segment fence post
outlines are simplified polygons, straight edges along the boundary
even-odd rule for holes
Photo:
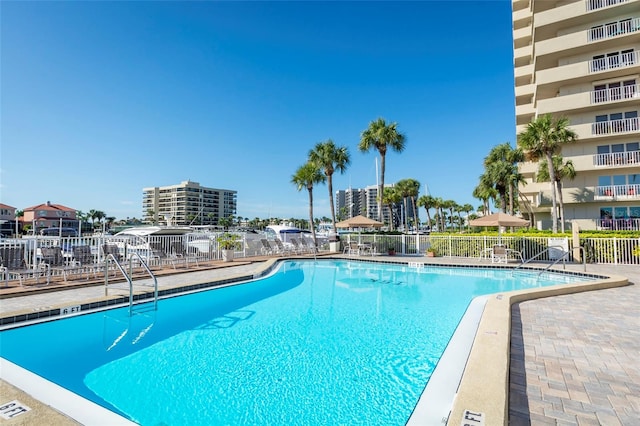
[[[614,265],[617,265],[618,263],[618,256],[617,243],[617,239],[615,236],[613,239],[613,243],[614,261]]]

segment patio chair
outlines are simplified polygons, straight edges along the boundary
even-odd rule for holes
[[[306,238],[302,237],[301,237],[299,241],[305,249],[306,252],[313,253],[317,253],[317,248],[313,242],[312,240],[307,240]]]
[[[267,239],[264,238],[260,240],[262,246],[260,251],[262,255],[270,255],[274,253],[274,249],[271,245]]]
[[[97,272],[101,269],[101,265],[96,262],[90,246],[83,245],[85,246],[73,246],[73,260],[81,270],[87,270],[87,280],[89,277],[90,272],[93,272],[95,278],[97,278]]]
[[[78,271],[80,268],[72,256],[65,256],[62,251],[61,247],[57,246],[50,247],[41,247],[41,262],[47,265],[50,273],[55,272],[62,273],[65,283],[67,280],[69,272]]]
[[[508,254],[506,246],[498,244],[496,244],[495,246],[494,244],[491,254],[491,262],[494,263],[507,263],[508,261]]]
[[[276,245],[277,251],[280,254],[288,254],[292,252],[293,248],[286,246],[285,245],[281,240],[277,239],[276,239],[272,242]]]
[[[351,242],[347,245],[345,245],[345,250],[344,248],[343,254],[352,255],[359,255],[359,246],[357,242]]]
[[[5,283],[6,288],[8,285],[8,281],[17,277],[22,287],[23,285],[25,277],[32,276],[36,278],[36,285],[39,281],[39,277],[46,275],[48,285],[49,279],[48,269],[46,264],[36,264],[36,268],[29,268],[25,260],[25,250],[23,246],[15,247],[8,247],[4,246],[0,248],[0,273],[2,273]]]
[[[171,244],[171,253],[177,260],[182,259],[185,263],[185,265],[188,269],[189,265],[190,260],[191,261],[196,263],[196,266],[199,266],[198,260],[198,256],[197,256],[195,251],[191,251],[186,247],[182,241],[173,241]]]
[[[298,240],[297,238],[291,238],[290,240],[294,247],[295,253],[300,254],[308,252],[308,246],[302,242],[302,239]]]

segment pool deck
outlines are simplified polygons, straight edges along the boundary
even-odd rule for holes
[[[491,377],[493,366],[485,363],[479,373],[473,370],[474,358],[483,348],[501,346],[496,344],[500,332],[479,328],[466,371],[448,423],[456,426],[462,423],[462,410],[483,412],[484,425],[516,425],[640,425],[640,268],[636,265],[589,265],[585,268],[587,273],[628,278],[630,285],[569,294],[555,295],[530,300],[516,298],[510,301],[497,296],[495,303],[507,304],[508,313],[495,315],[485,309],[488,325],[496,329],[495,322],[501,323],[506,332],[506,359],[501,368],[507,368],[507,390],[493,395],[487,383],[478,383],[477,376]],[[18,313],[33,312],[104,298],[104,286],[90,281],[73,280],[67,284],[59,282],[47,286],[0,288],[0,318]],[[158,276],[158,288],[171,288],[191,282],[196,283],[258,274],[274,262],[273,258],[236,259],[232,264],[213,263],[196,271],[192,269],[168,270]],[[0,422],[7,425],[74,425],[79,423],[0,379],[0,405],[15,399],[31,408],[30,412]],[[379,256],[373,259],[445,265],[486,266],[491,264],[473,259],[432,258],[408,256]],[[473,395],[478,386],[495,407],[478,407],[464,393]],[[128,293],[128,287],[115,283],[111,292]],[[566,264],[567,271],[583,272],[583,265]],[[509,406],[502,417],[492,415],[492,409],[505,411],[504,406]],[[553,268],[562,271],[562,264]],[[500,382],[498,369],[496,382]]]

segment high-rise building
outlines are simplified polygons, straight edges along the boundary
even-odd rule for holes
[[[341,190],[336,191],[335,198],[337,216],[346,219],[361,215],[378,221],[378,198],[377,200],[378,189],[378,185],[372,185],[365,188]],[[394,228],[401,226],[404,222],[405,211],[403,201],[394,205],[393,213],[394,217]],[[390,213],[387,207],[383,206],[383,221],[386,225],[390,223]],[[408,210],[407,214],[409,218],[414,218],[412,200],[407,200],[408,206]],[[384,187],[392,188],[394,184],[389,184]]]
[[[565,222],[575,221],[583,229],[640,229],[640,130],[638,114],[640,106],[640,0],[512,0],[516,119],[517,133],[521,133],[532,119],[548,113],[556,117],[566,117],[572,130],[579,136],[577,142],[564,145],[561,154],[565,162],[570,159],[576,172],[575,179],[565,178],[562,183]],[[519,187],[525,201],[522,212],[533,211],[539,228],[551,228],[551,186],[549,182],[537,182],[538,163],[527,162],[520,165],[520,171],[527,183]]]
[[[146,222],[163,223],[174,225],[217,225],[221,218],[235,217],[237,205],[237,191],[204,187],[198,183],[187,180],[175,185],[147,188],[143,188],[143,216]]]

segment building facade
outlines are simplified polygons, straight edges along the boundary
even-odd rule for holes
[[[527,124],[537,117],[548,113],[556,117],[567,117],[572,130],[579,136],[577,142],[564,145],[561,154],[565,162],[570,159],[576,171],[576,178],[562,180],[562,194],[566,222],[576,222],[581,229],[640,229],[640,128],[639,124],[640,98],[640,0],[512,0],[516,125],[517,134],[524,131]],[[527,162],[520,165],[520,171],[527,183],[519,188],[527,206],[522,211],[532,210],[539,228],[551,228],[551,184],[547,182],[536,183],[537,163]]]
[[[54,204],[48,201],[46,203],[28,207],[23,210],[23,214],[21,221],[24,226],[30,225],[34,233],[38,233],[40,230],[48,228],[72,228],[79,231],[79,221],[76,217],[76,210],[59,204]]]
[[[378,220],[378,203],[377,199],[378,189],[377,185],[373,185],[358,189],[337,190],[335,196],[335,205],[337,212],[337,217],[341,217],[341,219],[348,219],[360,215],[367,217],[371,219]],[[393,211],[393,216],[394,229],[404,224],[405,211],[403,201],[395,205]],[[391,221],[389,209],[383,205],[383,222],[388,225]],[[408,217],[413,219],[413,205],[411,200],[407,200],[408,208]],[[393,188],[394,184],[385,185],[386,188]]]
[[[165,223],[169,225],[218,225],[220,219],[224,218],[235,217],[237,209],[237,191],[204,187],[198,183],[187,180],[175,185],[160,187],[143,188],[143,216],[146,222],[155,223]]]

